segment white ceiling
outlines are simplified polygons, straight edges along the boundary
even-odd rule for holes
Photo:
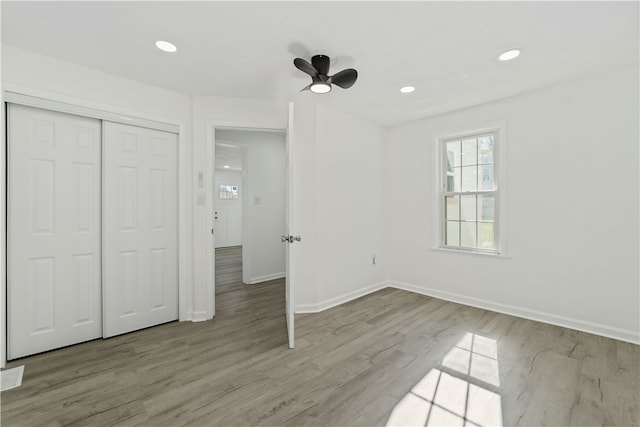
[[[241,2],[17,2],[1,1],[2,42],[187,94],[251,98],[295,99],[304,96],[322,97],[319,101],[386,126],[495,100],[564,80],[638,62],[638,2]],[[326,96],[297,91],[309,83],[310,78],[293,67],[292,60],[299,56],[307,58],[320,52],[333,58],[332,73],[351,66],[359,71],[359,81],[349,90],[336,88]],[[511,62],[499,63],[495,56],[515,46],[523,50],[521,57]],[[160,38],[177,44],[178,53],[167,54],[155,49],[154,42]],[[410,95],[400,94],[399,88],[410,83],[418,89]]]

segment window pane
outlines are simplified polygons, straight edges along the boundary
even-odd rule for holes
[[[492,134],[491,135],[478,138],[478,164],[494,163],[494,138]]]
[[[476,195],[461,195],[461,208],[460,219],[468,221],[476,221]]]
[[[452,167],[460,166],[460,159],[461,141],[451,141],[446,143],[447,161],[447,170],[450,171]]]
[[[446,220],[459,220],[459,208],[460,210],[459,201],[459,196],[454,196],[450,197],[446,197]]]
[[[490,221],[494,221],[494,195],[479,195],[477,203],[478,203],[478,220]]]
[[[452,172],[447,172],[447,191],[452,192],[461,192],[461,167],[454,167]]]
[[[462,166],[469,165],[474,165],[478,163],[477,152],[477,141],[475,138],[473,139],[462,140]]]
[[[237,186],[225,185],[220,185],[219,188],[219,198],[222,199],[238,199],[238,188]]]
[[[446,226],[446,237],[445,239],[446,245],[455,246],[460,246],[460,222],[456,221],[447,221]]]
[[[493,178],[494,174],[494,169],[493,164],[486,164],[484,165],[479,165],[478,188],[481,190],[494,190],[494,182]]]
[[[479,239],[480,239],[478,247],[484,249],[494,249],[494,223],[490,222],[491,223],[478,223],[479,227]]]
[[[460,245],[463,247],[476,248],[476,228],[477,222],[461,222],[460,239]]]
[[[462,167],[461,170],[462,183],[461,184],[461,191],[477,191],[477,166],[473,165],[475,166],[470,166]]]

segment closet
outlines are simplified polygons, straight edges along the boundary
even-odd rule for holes
[[[173,133],[15,104],[7,104],[8,177],[7,186],[7,316],[8,358],[13,359],[97,338],[111,336],[178,319],[177,186],[177,135]]]

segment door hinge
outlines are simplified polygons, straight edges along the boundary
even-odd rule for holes
[[[295,242],[296,241],[300,242],[301,240],[301,236],[292,236],[294,235],[284,236],[285,235],[281,236],[281,242],[288,242],[291,244]]]

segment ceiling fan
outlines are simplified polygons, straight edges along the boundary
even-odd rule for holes
[[[329,92],[334,84],[344,89],[350,88],[357,80],[358,74],[356,70],[351,68],[343,70],[331,76],[328,75],[330,66],[330,58],[325,55],[316,55],[311,58],[311,63],[301,58],[294,59],[294,65],[300,70],[308,74],[312,77],[312,83],[301,90],[302,91],[309,90],[315,93],[325,93]]]

